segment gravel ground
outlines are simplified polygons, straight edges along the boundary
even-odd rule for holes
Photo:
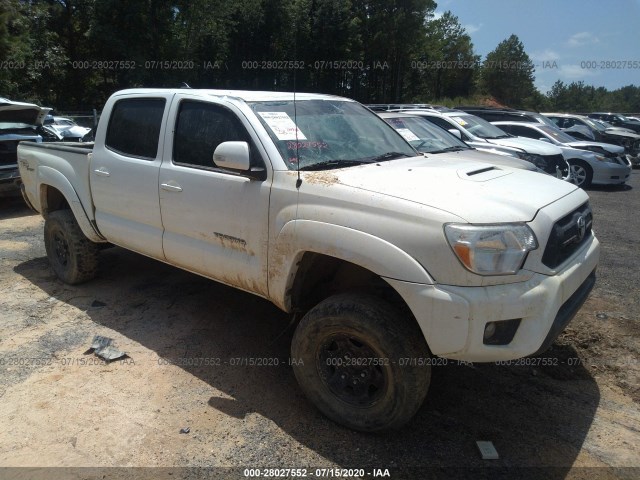
[[[389,472],[391,478],[509,478],[640,478],[640,357],[639,353],[640,269],[640,170],[634,170],[629,187],[590,188],[597,235],[603,246],[596,288],[572,323],[537,365],[449,364],[434,369],[429,396],[414,420],[402,430],[380,434],[363,434],[347,430],[324,418],[300,393],[287,359],[291,333],[288,317],[266,301],[116,247],[102,251],[99,278],[74,288],[60,283],[49,269],[42,240],[42,219],[25,208],[21,200],[0,202],[0,425],[0,478],[248,478],[253,473],[245,468],[299,468],[310,477],[355,477],[358,473],[315,469],[364,469],[364,479]],[[107,364],[87,352],[94,335],[110,336],[129,358]],[[497,460],[481,460],[475,441],[492,441],[501,457]],[[268,471],[261,477],[299,477],[303,472]],[[248,358],[258,358],[268,366],[247,366]],[[15,468],[11,467],[72,467],[65,470]]]

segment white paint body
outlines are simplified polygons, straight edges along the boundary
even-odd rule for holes
[[[85,234],[93,241],[110,242],[268,299],[287,312],[291,309],[290,292],[299,262],[305,252],[315,252],[352,262],[382,277],[402,296],[417,320],[433,354],[468,361],[491,361],[518,358],[535,352],[543,342],[559,309],[597,267],[600,246],[594,235],[554,271],[544,266],[541,260],[553,223],[589,200],[585,192],[569,183],[533,172],[481,163],[457,154],[440,154],[436,161],[421,156],[333,170],[300,172],[301,184],[296,188],[297,172],[289,170],[266,130],[246,101],[292,99],[290,93],[189,90],[132,90],[113,94],[102,113],[93,150],[60,146],[20,145],[19,162],[25,185],[25,196],[35,209],[47,215],[41,187],[54,187],[65,196]],[[190,169],[171,162],[177,103],[184,96],[225,106],[235,113],[248,131],[266,165],[266,181],[235,174]],[[480,276],[463,267],[447,242],[442,228],[448,222],[482,224],[516,222],[529,224],[537,238],[539,247],[531,252],[516,275]],[[167,100],[157,157],[154,161],[125,157],[105,148],[105,134],[112,106],[120,97],[166,96]],[[522,317],[522,322],[511,344],[498,346],[483,345],[483,332],[487,322]],[[297,93],[297,101],[337,97]]]

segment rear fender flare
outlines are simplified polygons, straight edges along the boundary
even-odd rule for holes
[[[38,190],[40,198],[41,212],[45,217],[48,212],[48,207],[46,204],[45,188],[52,188],[56,189],[63,195],[70,207],[79,226],[86,237],[93,242],[105,242],[105,240],[94,227],[74,188],[67,178],[60,172],[50,167],[40,166],[38,169]]]

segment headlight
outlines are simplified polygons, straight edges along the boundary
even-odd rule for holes
[[[533,231],[525,224],[504,224],[479,226],[466,224],[447,224],[444,228],[446,237],[452,249],[460,261],[468,270],[481,275],[502,275],[515,274],[521,267],[528,253],[538,247],[537,241]]]
[[[547,171],[548,167],[546,160],[540,155],[536,154],[524,153],[519,153],[520,158],[533,164],[540,169]]]
[[[596,154],[595,155],[596,160],[603,162],[612,163],[618,163],[615,161],[615,157],[605,157],[604,155]]]

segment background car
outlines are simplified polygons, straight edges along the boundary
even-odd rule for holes
[[[31,141],[42,142],[43,138],[40,131],[44,118],[51,109],[40,107],[34,104],[12,101],[5,98],[0,98],[0,196],[10,196],[19,195],[21,182],[17,162],[17,146],[20,141]]]
[[[489,122],[502,121],[536,122],[551,126],[555,126],[553,122],[542,114],[536,112],[516,110],[514,109],[477,106],[464,106],[456,108],[458,109],[479,117]]]
[[[52,137],[58,137],[58,140],[49,140],[52,141],[75,141],[80,142],[90,140],[89,135],[92,132],[90,128],[79,126],[76,122],[69,118],[49,115],[48,114],[44,121],[44,128],[53,133]]]
[[[579,140],[594,140],[598,142],[613,144],[622,146],[625,150],[628,160],[634,165],[640,165],[640,135],[626,129],[609,126],[601,121],[580,115],[560,113],[544,113],[543,115],[553,121],[557,127]]]
[[[495,124],[511,134],[526,138],[544,140],[561,148],[566,161],[571,165],[572,179],[578,186],[585,188],[592,184],[624,184],[630,176],[631,170],[631,165],[623,154],[623,148],[615,145],[579,141],[555,127],[551,127],[537,123],[509,122],[496,122]]]
[[[519,158],[530,162],[540,169],[548,173],[559,177],[568,180],[570,176],[569,166],[563,157],[562,152],[558,147],[536,140],[523,139],[514,137],[488,122],[480,118],[462,111],[450,109],[431,110],[421,109],[403,110],[403,112],[419,116],[448,131],[469,145],[480,150],[492,149],[505,153],[515,155]]]
[[[428,156],[448,153],[455,154],[455,160],[466,160],[487,163],[494,165],[521,169],[545,173],[531,163],[503,153],[480,151],[471,147],[447,131],[417,116],[401,113],[382,112],[377,114],[393,127],[418,151]],[[453,158],[452,155],[440,157]]]
[[[595,113],[589,113],[587,117],[603,120],[609,123],[614,126],[626,128],[631,130],[637,133],[640,133],[640,122],[632,120],[628,118],[621,114],[617,113],[593,112]]]

